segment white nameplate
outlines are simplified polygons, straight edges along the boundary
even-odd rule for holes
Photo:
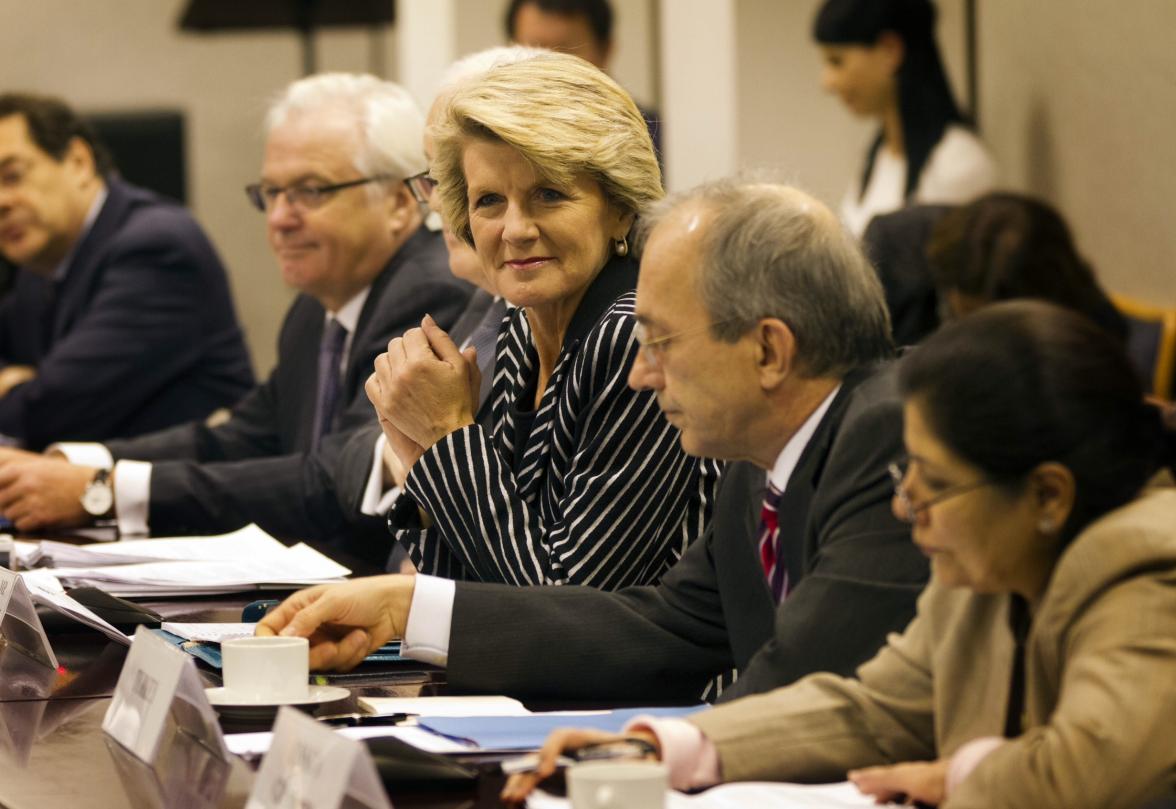
[[[102,725],[103,730],[148,765],[154,764],[171,704],[178,691],[184,674],[198,679],[189,657],[141,625],[136,631],[113,696]]]
[[[30,593],[21,576],[8,569],[0,568],[0,633],[9,641],[32,657],[56,670],[59,666],[56,658],[38,615]],[[11,616],[19,624],[7,624],[6,620]],[[29,636],[29,630],[33,632],[33,636]]]
[[[246,809],[338,809],[348,797],[353,805],[361,805],[370,809],[391,809],[391,804],[383,788],[370,755],[361,742],[340,735],[294,708],[282,707],[274,726],[273,742],[258,772]]]

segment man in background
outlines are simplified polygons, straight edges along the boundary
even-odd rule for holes
[[[0,432],[9,442],[39,449],[54,440],[125,438],[201,417],[237,402],[253,385],[251,364],[234,312],[225,271],[206,235],[183,207],[119,180],[108,155],[87,124],[59,99],[25,94],[0,94],[0,255],[19,268],[15,285],[0,307]]]
[[[607,73],[614,45],[613,36],[614,12],[609,0],[512,0],[506,13],[505,26],[509,40],[520,45],[549,49],[581,57]],[[656,110],[640,107],[657,155],[661,155],[660,119]]]
[[[335,497],[322,485],[307,498],[303,477],[318,464],[328,465],[352,432],[376,419],[362,388],[376,357],[391,340],[429,315],[450,326],[469,298],[470,287],[449,274],[442,238],[423,227],[420,208],[403,180],[423,170],[422,114],[404,89],[371,76],[324,74],[292,83],[270,109],[260,182],[247,188],[251,202],[265,214],[269,242],[286,283],[300,292],[284,320],[278,342],[278,363],[269,379],[238,405],[225,423],[213,427],[197,422],[132,440],[58,447],[76,464],[50,458],[0,459],[0,510],[23,530],[80,525],[95,517],[113,517],[122,535],[220,534],[253,521],[278,537],[345,540],[347,525],[320,525],[319,515],[339,510],[317,508],[314,499]],[[381,564],[390,548],[350,548]],[[86,496],[95,488],[109,493]]]

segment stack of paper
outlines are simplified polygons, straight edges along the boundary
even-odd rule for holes
[[[16,554],[22,568],[31,568],[36,566],[59,567],[91,567],[155,561],[231,561],[244,558],[255,559],[281,556],[285,549],[283,544],[253,524],[237,531],[222,535],[147,539],[77,545],[54,541],[28,542],[16,541]]]
[[[290,589],[341,580],[351,571],[303,543],[264,556],[239,558],[235,561],[163,561],[81,567],[55,567],[51,571],[65,587],[94,586],[114,595],[148,597],[218,594],[257,589]]]

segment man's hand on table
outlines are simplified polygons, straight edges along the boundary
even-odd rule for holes
[[[0,449],[0,511],[21,531],[68,528],[86,525],[91,519],[82,506],[81,498],[97,470],[92,467],[75,465],[57,456],[48,456],[11,449]]]
[[[348,670],[355,667],[369,654],[393,639],[403,638],[415,584],[415,576],[383,575],[337,584],[316,586],[293,594],[259,622],[255,635],[308,637],[310,644],[310,668],[316,670]]]

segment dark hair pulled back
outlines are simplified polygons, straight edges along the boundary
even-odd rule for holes
[[[1076,480],[1076,502],[1062,535],[1068,541],[1093,520],[1131,500],[1163,464],[1176,469],[1176,437],[1156,406],[1145,401],[1141,386],[1121,343],[1090,321],[1072,311],[1038,301],[1017,301],[993,305],[942,328],[905,359],[900,374],[903,395],[914,402],[936,437],[960,457],[987,475],[1016,487],[1039,463],[1056,462],[1066,465]]]

